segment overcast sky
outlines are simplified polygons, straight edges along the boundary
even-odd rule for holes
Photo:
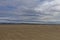
[[[55,22],[60,21],[60,0],[0,0],[0,22],[4,23],[4,22],[8,23],[6,22],[11,23],[27,23],[25,22],[32,23],[40,23],[40,21],[49,22]]]

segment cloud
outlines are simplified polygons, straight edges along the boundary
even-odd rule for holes
[[[60,2],[59,2],[60,0],[51,0],[50,2],[49,0],[45,0],[43,3],[37,6],[35,9],[36,12],[39,12],[43,14],[47,14],[45,16],[42,16],[41,18],[38,18],[39,20],[52,21],[55,20],[56,21],[60,20],[59,16],[60,16]],[[48,14],[48,15],[47,15]]]
[[[19,22],[23,21],[21,22],[28,21],[32,21],[36,19],[35,17],[37,17],[37,15],[35,11],[33,9],[37,4],[37,0],[0,0],[0,19],[3,20],[4,20],[9,21],[7,20],[11,21],[15,21],[13,22],[17,21],[18,22],[17,20],[19,20]],[[28,1],[28,2],[27,3],[27,1]],[[4,22],[5,21],[3,21],[3,22]]]
[[[9,20],[11,22],[34,22],[47,21],[45,22],[50,21],[55,21],[53,22],[58,21],[60,20],[59,16],[60,18],[60,1],[59,3],[60,0],[0,0],[0,19],[4,20],[2,19],[4,19],[8,21]]]

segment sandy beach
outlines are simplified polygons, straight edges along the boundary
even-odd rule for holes
[[[60,25],[29,25],[25,24],[24,26],[24,24],[20,25],[2,25],[4,24],[0,25],[0,40],[60,40]]]

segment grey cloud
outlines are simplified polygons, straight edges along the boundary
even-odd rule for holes
[[[49,14],[46,16],[47,15],[40,17],[42,18],[37,18],[40,20],[46,20],[47,22],[47,20],[51,21],[55,20],[56,21],[60,20],[58,14],[59,16],[60,10],[60,1],[59,3],[60,0],[53,0],[49,2],[48,0],[45,0],[47,1],[43,1],[45,2],[39,5],[38,6],[35,10],[38,12],[41,12],[43,14]]]
[[[20,20],[20,23],[21,21],[32,21],[36,19],[38,15],[36,13],[38,13],[33,10],[33,9],[37,5],[37,0],[3,0],[1,1],[0,6],[2,6],[3,8],[0,7],[1,10],[1,13],[3,13],[3,15],[2,14],[0,15],[2,20],[2,17],[4,17],[4,16],[6,17],[6,16],[8,16],[8,18],[4,20],[10,20],[13,21],[13,20]],[[3,10],[5,13],[3,13]],[[5,16],[4,14],[6,14]],[[30,15],[29,17],[28,15]],[[9,6],[7,7],[7,6]],[[12,10],[12,9],[14,9]],[[11,9],[11,10],[10,9]],[[9,11],[8,11],[9,10]],[[1,15],[2,15],[2,16]],[[25,16],[26,15],[26,16]]]
[[[0,8],[1,10],[0,10],[0,13],[6,14],[6,15],[2,15],[2,14],[0,15],[1,16],[1,15],[6,17],[8,15],[8,17],[7,20],[10,20],[10,23],[12,20],[14,22],[17,20],[17,22],[36,22],[36,21],[38,22],[43,20],[56,20],[56,18],[59,18],[57,17],[59,15],[60,12],[59,12],[60,11],[59,8],[56,7],[55,6],[57,6],[57,4],[60,4],[60,3],[58,3],[59,0],[0,0]],[[57,1],[56,4],[54,4],[55,3],[55,1]],[[1,8],[1,5],[3,8]],[[57,12],[59,13],[57,14]],[[8,11],[8,10],[10,10]],[[1,18],[2,19],[2,17]],[[54,7],[53,6],[54,6]],[[60,7],[60,6],[59,6]],[[54,7],[55,7],[55,8]],[[56,9],[55,9],[56,8]],[[3,11],[4,11],[4,12]],[[15,21],[14,21],[15,20]]]

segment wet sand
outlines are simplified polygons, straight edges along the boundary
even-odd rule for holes
[[[60,25],[30,25],[24,24],[26,25],[21,24],[23,25],[0,25],[0,40],[60,40]]]

